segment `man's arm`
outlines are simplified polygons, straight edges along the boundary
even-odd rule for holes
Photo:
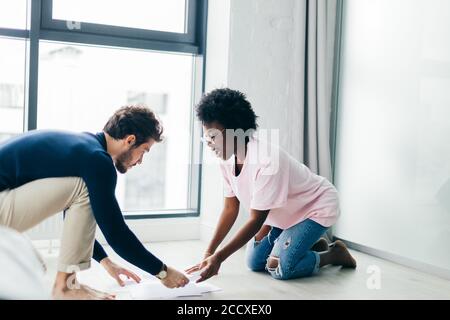
[[[147,250],[128,227],[125,222],[122,213],[115,197],[115,190],[117,177],[116,172],[111,160],[106,154],[98,153],[92,155],[84,167],[83,178],[87,186],[89,193],[90,201],[94,216],[107,241],[116,253],[129,262],[137,266],[143,270],[155,275],[161,271],[163,264],[160,260]],[[100,250],[100,254],[97,258],[101,257],[105,254],[103,250]]]
[[[145,248],[126,224],[115,196],[115,191],[117,176],[114,166],[110,157],[103,153],[97,153],[92,155],[85,165],[82,176],[88,189],[90,201],[94,216],[107,241],[116,253],[129,262],[147,272],[153,275],[158,275],[163,269],[164,264],[155,256]],[[190,281],[184,274],[168,266],[166,276],[161,282],[167,287],[171,288],[184,286]],[[103,259],[111,275],[112,274],[118,275],[124,271],[114,264],[108,263],[109,258]]]
[[[107,253],[105,251],[98,241],[96,240],[95,239],[93,254],[93,259],[100,263],[104,258],[108,257]]]

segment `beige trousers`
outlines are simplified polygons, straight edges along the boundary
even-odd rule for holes
[[[15,189],[10,189],[0,192],[0,224],[21,232],[25,231],[35,226],[47,218],[61,211],[65,211],[65,215],[58,266],[58,271],[70,273],[79,271],[89,268],[92,256],[95,237],[96,224],[91,207],[87,188],[83,180],[77,177],[65,177],[63,178],[50,178],[38,180],[25,184]]]

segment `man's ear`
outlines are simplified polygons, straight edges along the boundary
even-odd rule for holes
[[[130,146],[134,145],[135,141],[136,143],[136,139],[135,135],[128,135],[125,140],[127,145]]]

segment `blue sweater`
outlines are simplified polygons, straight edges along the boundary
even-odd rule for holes
[[[112,159],[106,151],[106,140],[103,132],[95,134],[87,133],[72,133],[60,131],[40,130],[34,130],[14,137],[0,144],[0,192],[7,189],[13,189],[35,180],[54,177],[82,177],[89,191],[90,203],[96,220],[107,241],[117,254],[134,265],[154,275],[158,274],[162,267],[162,262],[148,251],[144,247],[126,224],[115,196],[117,173]],[[107,256],[100,244],[95,241],[93,259],[100,261]],[[30,199],[30,201],[40,201],[37,199]]]

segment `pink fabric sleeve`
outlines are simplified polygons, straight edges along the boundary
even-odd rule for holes
[[[222,165],[220,165],[221,171],[222,171],[223,181],[223,189],[224,197],[235,197],[235,194],[232,188],[230,180],[228,176],[228,174],[225,167]]]

